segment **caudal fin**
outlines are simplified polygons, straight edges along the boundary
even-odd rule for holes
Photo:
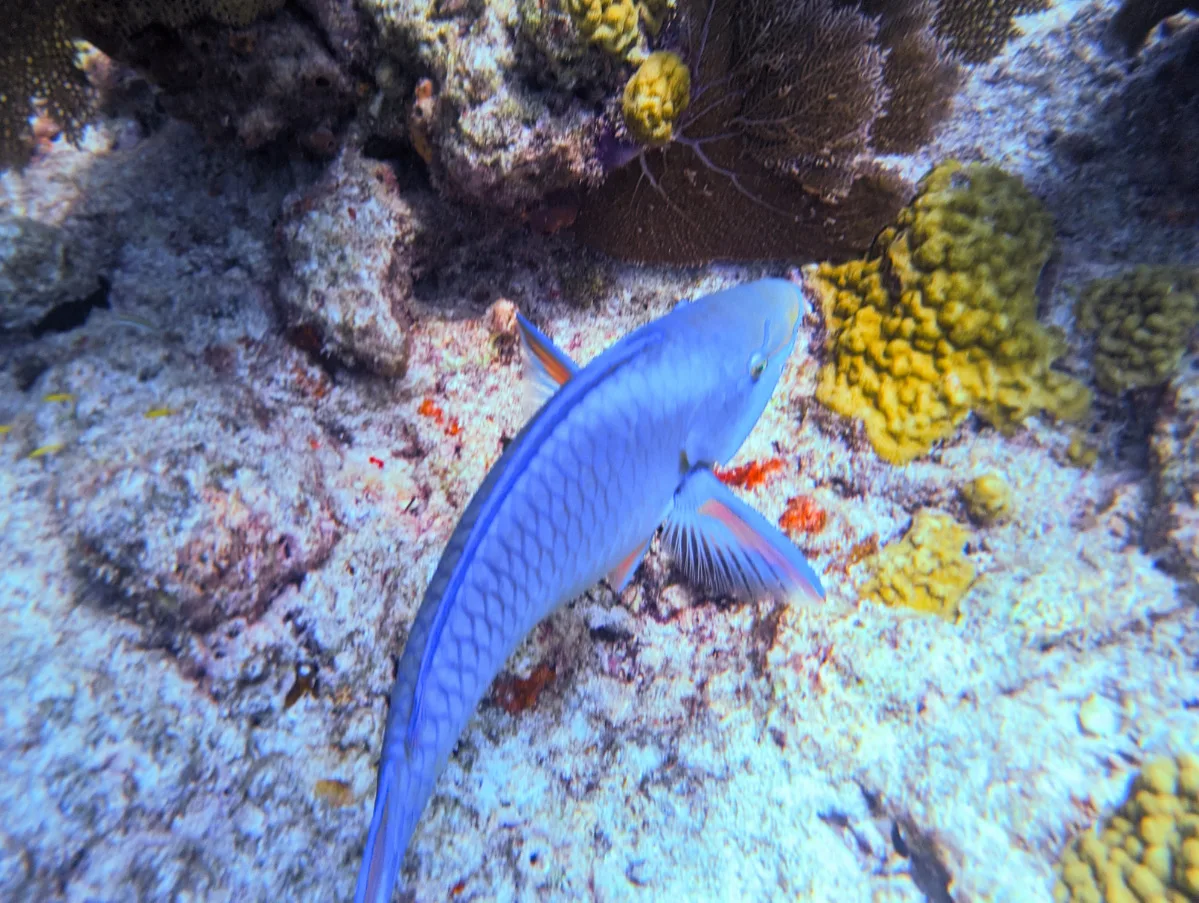
[[[427,792],[414,792],[410,774],[404,774],[406,763],[384,762],[381,768],[376,799],[354,897],[355,903],[390,903],[406,850],[427,798]]]

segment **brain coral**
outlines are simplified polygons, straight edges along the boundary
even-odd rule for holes
[[[1140,266],[1115,278],[1096,280],[1090,284],[1079,300],[1076,311],[1079,324],[1083,329],[1096,333],[1095,369],[1098,383],[1104,390],[1115,393],[1130,389],[1161,385],[1170,379],[1186,349],[1189,333],[1199,322],[1199,272],[1178,267]]]
[[[1100,831],[1089,831],[1069,843],[1057,867],[1058,878],[1053,892],[1055,903],[1189,903],[1199,898],[1199,757],[1184,754],[1176,759],[1163,757],[1149,761],[1135,781],[1128,799]]]
[[[946,162],[932,170],[920,183],[918,196],[879,237],[867,259],[820,267],[813,281],[824,306],[831,360],[822,370],[816,398],[836,412],[862,420],[876,453],[892,463],[904,463],[928,451],[936,441],[949,437],[972,409],[1006,430],[1041,409],[1066,419],[1077,419],[1089,409],[1089,393],[1080,383],[1050,368],[1063,344],[1036,321],[1036,282],[1053,244],[1051,217],[1017,179],[993,167]]]
[[[890,544],[881,551],[871,564],[875,575],[861,588],[861,598],[888,605],[902,605],[919,611],[937,614],[950,619],[956,618],[959,604],[974,580],[975,570],[962,550],[970,538],[970,533],[949,516],[922,511],[917,513],[909,530],[901,540]]]

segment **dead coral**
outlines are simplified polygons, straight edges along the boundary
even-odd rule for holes
[[[75,65],[74,33],[68,0],[23,0],[5,4],[5,24],[0,30],[0,168],[20,163],[28,157],[30,137],[29,119],[38,102],[43,103],[47,111],[71,139],[76,139],[90,111],[86,80]]]
[[[678,124],[674,142],[665,148],[632,150],[635,162],[612,171],[604,185],[586,198],[576,232],[587,245],[625,259],[688,264],[716,259],[843,258],[864,249],[905,200],[910,188],[872,162],[875,152],[911,151],[927,141],[948,111],[962,74],[945,43],[933,33],[933,8],[926,0],[870,1],[860,5],[824,0],[757,0],[743,5],[721,0],[691,0],[680,8],[685,58],[692,70],[692,102]]]

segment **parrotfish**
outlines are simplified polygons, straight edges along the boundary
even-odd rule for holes
[[[818,601],[825,595],[819,580],[798,549],[765,518],[734,495],[712,472],[736,453],[764,411],[794,345],[806,303],[798,287],[784,280],[767,279],[721,291],[686,304],[632,332],[581,368],[522,316],[517,316],[532,397],[541,406],[486,476],[451,536],[409,632],[391,695],[373,811],[355,894],[356,903],[387,903],[391,898],[405,852],[438,777],[487,688],[513,650],[539,621],[605,577],[619,594],[630,581],[659,526],[665,524],[664,539],[686,575],[709,590],[749,598]]]

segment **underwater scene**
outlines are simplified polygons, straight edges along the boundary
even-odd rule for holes
[[[161,901],[812,901],[816,903],[1196,903],[1199,899],[1199,8],[1193,0],[0,0],[0,900],[22,903]]]

